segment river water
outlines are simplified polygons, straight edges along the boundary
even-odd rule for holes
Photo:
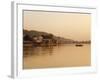
[[[23,60],[23,69],[29,69],[40,68],[44,68],[59,67],[71,67],[86,66],[90,66],[91,62],[91,49],[90,44],[83,44],[83,46],[82,47],[78,47],[74,45],[76,44],[63,44],[65,45],[56,46],[40,47],[24,47],[23,51],[24,55]]]

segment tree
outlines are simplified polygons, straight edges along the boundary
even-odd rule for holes
[[[29,35],[25,35],[23,39],[25,41],[32,41],[32,39]]]

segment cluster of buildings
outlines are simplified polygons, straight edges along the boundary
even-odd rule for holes
[[[42,35],[34,36],[30,37],[29,35],[24,35],[23,37],[23,41],[24,45],[30,45],[35,46],[39,46],[52,45],[56,45],[57,43],[57,39],[56,41],[53,37],[53,35],[49,34],[51,35]]]

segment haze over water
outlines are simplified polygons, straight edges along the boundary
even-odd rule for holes
[[[75,13],[68,13],[58,12],[54,12],[38,11],[24,11],[24,29],[29,30],[34,30],[41,31],[54,34],[54,35],[59,36],[66,38],[72,39],[75,40],[90,40],[90,32],[91,30],[90,28],[91,24],[90,26],[91,22],[91,14]]]

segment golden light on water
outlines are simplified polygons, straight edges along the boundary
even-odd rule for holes
[[[27,56],[25,57],[23,57],[23,69],[43,68],[58,67],[65,67],[86,66],[90,66],[91,64],[91,44],[90,42],[86,43],[81,43],[81,46],[76,46],[77,43],[71,43],[59,44],[61,45],[56,44],[56,46],[53,46],[51,43],[49,46],[45,46],[46,45],[49,45],[42,42],[41,44],[44,45],[44,46],[36,45],[38,46],[35,46],[35,42],[33,45],[31,41],[31,43],[27,44],[24,43],[23,47],[23,55],[27,54]],[[24,29],[27,30],[35,30],[39,32],[40,31],[50,33],[56,36],[58,36],[63,37],[67,39],[70,39],[78,41],[89,41],[91,37],[90,35],[91,31],[91,14],[77,13],[71,13],[55,12],[37,11],[24,11],[23,20]],[[24,45],[28,45],[28,46],[24,46]],[[32,46],[29,46],[30,44]],[[42,38],[43,40],[43,35]],[[23,41],[24,42],[24,38]]]

